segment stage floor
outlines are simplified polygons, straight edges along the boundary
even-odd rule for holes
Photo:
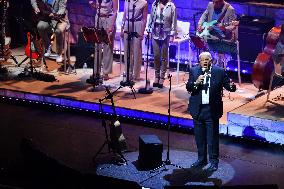
[[[0,95],[11,97],[26,98],[27,94],[33,94],[38,95],[36,99],[38,99],[42,96],[55,97],[52,100],[53,103],[62,105],[62,99],[71,100],[63,104],[77,107],[84,108],[83,103],[99,104],[99,99],[104,98],[106,94],[104,89],[93,92],[93,87],[86,83],[86,79],[92,74],[92,69],[84,70],[80,68],[76,70],[76,74],[65,75],[65,74],[56,70],[61,66],[51,60],[47,60],[48,70],[43,72],[55,75],[57,81],[53,82],[45,82],[32,79],[17,79],[17,75],[24,69],[28,61],[19,67],[15,67],[15,64],[9,60],[5,65],[9,71],[9,75],[5,80],[0,82]],[[271,92],[271,99],[276,99],[275,103],[267,103],[264,105],[266,95],[256,98],[255,97],[258,93],[258,89],[254,87],[252,83],[244,83],[237,86],[238,90],[234,93],[224,91],[224,112],[223,116],[220,120],[220,132],[228,135],[228,130],[227,125],[234,123],[239,124],[239,115],[246,117],[255,117],[264,120],[276,121],[281,127],[281,133],[284,129],[284,102],[275,98],[284,92],[284,87],[279,88]],[[136,93],[136,100],[129,87],[124,87],[118,90],[114,95],[114,101],[116,106],[127,110],[135,110],[135,112],[142,112],[151,113],[147,116],[151,117],[156,115],[165,117],[158,118],[162,121],[166,119],[168,112],[169,79],[166,79],[164,89],[154,88],[153,94],[142,94]],[[170,70],[169,72],[172,76],[171,105],[171,114],[173,118],[180,119],[177,123],[185,124],[187,120],[191,120],[191,116],[187,113],[189,95],[185,88],[185,84],[188,79],[188,73],[179,71],[179,83],[177,83],[177,74],[176,70]],[[121,74],[124,69],[124,65],[114,61],[113,68],[113,74],[110,75],[110,80],[104,81],[104,85],[109,86],[111,91],[115,91],[120,85],[122,79]],[[140,88],[145,86],[145,71],[142,66],[141,79],[135,83],[134,87],[136,91]],[[148,74],[152,84],[153,82],[154,70],[151,67]],[[110,105],[110,99],[102,103]],[[231,135],[238,135],[232,132]],[[21,53],[18,49],[17,54]],[[242,125],[245,127],[250,125]]]

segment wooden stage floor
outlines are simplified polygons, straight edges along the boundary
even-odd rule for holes
[[[104,98],[106,94],[104,90],[100,90],[95,92],[92,91],[93,87],[86,83],[86,79],[92,74],[92,68],[85,71],[81,69],[77,69],[77,74],[72,74],[66,75],[56,70],[61,66],[51,60],[47,60],[48,70],[44,72],[55,75],[57,81],[53,82],[45,82],[32,79],[16,79],[16,77],[24,68],[27,63],[22,64],[21,67],[15,67],[15,64],[8,61],[5,65],[9,71],[9,77],[0,83],[0,95],[5,96],[16,97],[12,92],[17,92],[16,96],[27,93],[55,97],[58,99],[67,99],[76,101],[94,103],[98,104],[100,99]],[[246,117],[256,117],[265,120],[276,121],[284,129],[284,101],[276,100],[275,103],[266,103],[264,106],[266,95],[256,98],[255,97],[258,93],[258,89],[254,87],[252,83],[244,83],[236,87],[239,89],[234,93],[224,92],[224,113],[219,124],[226,126],[220,129],[221,133],[228,134],[226,125],[237,122],[239,118],[235,115],[240,115]],[[147,112],[159,115],[168,116],[168,104],[169,82],[167,79],[163,89],[154,88],[153,94],[142,94],[136,93],[136,100],[128,86],[120,89],[115,93],[114,98],[115,105],[124,109],[135,110],[139,112]],[[181,118],[184,120],[190,120],[191,116],[187,113],[189,95],[185,88],[185,84],[188,78],[188,74],[184,72],[179,72],[180,83],[177,83],[177,72],[174,70],[169,70],[172,75],[171,108],[171,116],[177,118]],[[109,86],[112,91],[116,90],[120,85],[122,79],[121,74],[124,66],[114,61],[113,69],[113,73],[110,80],[104,81],[104,85]],[[136,91],[140,88],[145,86],[145,73],[142,69],[141,80],[136,82],[134,86]],[[271,92],[271,99],[274,99],[281,94],[283,97],[284,91],[284,86]],[[153,79],[154,71],[151,67],[148,74],[152,85]],[[105,104],[110,104],[110,100],[102,102]]]

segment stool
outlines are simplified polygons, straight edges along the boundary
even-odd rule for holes
[[[139,155],[138,159],[139,165],[141,168],[145,168],[149,169],[157,167],[161,165],[162,163],[162,159],[163,145],[159,138],[155,135],[140,135],[139,138]]]
[[[72,72],[76,74],[76,69],[74,64],[72,67],[70,57],[70,43],[69,39],[70,35],[70,27],[66,27],[65,32],[63,36],[63,41],[64,41],[63,45],[64,53],[64,73],[67,74],[71,74]],[[67,63],[68,65],[68,70],[67,67]]]

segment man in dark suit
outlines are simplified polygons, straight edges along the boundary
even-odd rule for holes
[[[219,158],[219,118],[221,118],[223,114],[223,110],[222,93],[223,87],[229,91],[234,92],[236,91],[236,86],[230,83],[230,80],[227,75],[224,69],[216,66],[212,65],[212,58],[210,52],[202,52],[199,57],[199,66],[193,67],[189,72],[189,78],[188,82],[186,86],[187,90],[191,93],[189,100],[189,111],[193,119],[194,123],[194,130],[196,143],[198,151],[198,160],[192,164],[192,167],[204,167],[207,163],[207,146],[208,148],[210,167],[207,169],[210,171],[216,171],[218,168]]]

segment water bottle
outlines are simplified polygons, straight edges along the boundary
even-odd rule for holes
[[[125,82],[126,82],[126,73],[124,71],[122,77],[123,75],[123,77],[122,81]]]
[[[87,63],[84,63],[83,66],[83,73],[87,73]]]

